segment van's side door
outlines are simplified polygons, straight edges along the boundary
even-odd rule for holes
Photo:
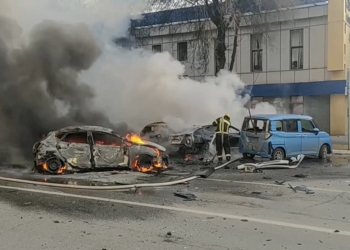
[[[283,121],[283,131],[285,132],[284,137],[285,135],[285,145],[286,155],[287,157],[294,156],[301,154],[302,150],[302,136],[299,121],[296,119],[286,119],[284,120]]]
[[[318,155],[319,153],[319,140],[318,136],[313,130],[315,127],[312,121],[310,120],[304,119],[300,119],[302,134],[302,154],[307,155]]]

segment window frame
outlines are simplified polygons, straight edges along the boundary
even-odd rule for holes
[[[188,59],[188,42],[178,42],[177,45],[177,57],[178,61],[183,62],[187,61]],[[185,45],[186,49],[183,48],[181,48],[185,50],[183,51],[186,51],[185,57],[184,58],[180,58],[183,53],[180,54],[180,49],[182,45]]]
[[[312,126],[314,130],[316,127],[312,120],[304,119],[300,119],[301,131],[303,133],[313,133],[312,129],[311,131],[307,130],[309,131],[303,131],[303,129],[302,122],[305,121],[309,122]]]
[[[85,145],[89,145],[89,141],[88,137],[89,135],[87,131],[81,131],[77,132],[68,132],[64,134],[61,138],[55,137],[59,139],[59,141],[64,143],[71,144],[71,143]],[[74,134],[82,134],[85,133],[86,135],[86,143],[84,142],[85,143],[75,142],[70,142],[64,140],[68,137],[67,136]]]
[[[91,131],[92,145],[97,146],[102,146],[117,147],[121,147],[121,146],[123,143],[123,139],[113,134],[108,133],[99,131]],[[96,141],[94,135],[97,135],[95,134],[100,134],[109,136],[114,137],[120,140],[120,144],[119,142],[118,145],[102,144],[96,144]]]
[[[303,70],[304,51],[304,38],[303,29],[292,29],[294,30],[290,30],[290,69],[293,70]],[[301,58],[302,56],[301,60],[302,64],[294,68],[293,65],[293,51],[296,50],[300,50],[301,48],[302,53]],[[301,36],[302,45],[300,45],[294,46],[292,42],[293,40],[293,35],[292,37],[293,32],[300,32]]]
[[[275,120],[275,126],[276,132],[284,132],[284,124],[283,120]],[[281,130],[277,130],[277,122],[280,122],[281,124]]]
[[[162,51],[162,44],[154,44],[156,45],[152,45],[152,52],[157,53],[161,53]],[[161,49],[159,51],[154,49],[159,47]]]
[[[250,38],[250,42],[251,48],[250,47],[251,53],[251,72],[262,72],[263,70],[263,46],[262,48],[263,35],[262,33],[259,33],[255,34],[251,34]],[[254,54],[256,53],[260,53],[261,57],[261,68],[260,70],[256,69],[254,69]],[[258,49],[253,49],[253,43],[254,37],[258,37],[257,36],[261,37],[260,44],[261,47]]]

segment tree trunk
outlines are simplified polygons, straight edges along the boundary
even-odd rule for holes
[[[224,69],[226,61],[226,53],[225,55],[226,49],[225,41],[226,35],[226,30],[223,24],[217,26],[217,35],[215,53],[216,67],[215,72],[215,76],[217,76],[217,75],[221,69]]]
[[[236,57],[238,44],[238,34],[240,23],[240,21],[238,21],[236,26],[235,27],[235,33],[234,37],[233,50],[231,56],[231,60],[229,70],[231,73],[233,70],[233,69]]]

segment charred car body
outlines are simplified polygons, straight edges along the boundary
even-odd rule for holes
[[[35,143],[33,147],[34,163],[35,169],[40,172],[45,172],[53,174],[60,174],[67,171],[73,172],[93,170],[122,167],[127,167],[134,170],[145,172],[165,168],[167,164],[167,156],[165,153],[166,149],[158,144],[141,140],[138,136],[133,135],[129,135],[124,138],[115,133],[111,129],[95,126],[78,126],[74,127],[68,127],[55,131],[51,132],[43,139]]]
[[[212,125],[198,126],[194,126],[185,130],[175,133],[170,129],[169,129],[167,124],[163,122],[158,122],[147,125],[142,131],[141,135],[146,136],[151,140],[161,144],[166,142],[167,146],[171,148],[171,152],[175,151],[180,153],[189,154],[197,154],[206,153],[209,149],[211,144],[215,145],[215,133],[216,127]],[[235,129],[230,129],[229,138],[231,147],[238,147],[240,135],[239,134],[239,130]]]

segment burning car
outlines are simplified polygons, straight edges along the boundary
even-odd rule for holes
[[[167,168],[168,158],[165,153],[166,149],[159,145],[152,142],[145,141],[135,134],[128,134],[125,138],[118,135],[111,129],[95,126],[72,126],[48,133],[46,137],[34,144],[33,148],[34,162],[34,166],[37,171],[42,173],[59,174],[66,172],[75,172],[93,170],[99,170],[108,168],[127,167],[133,170],[143,172],[150,172],[159,171]]]
[[[143,129],[141,134],[145,136],[147,135],[150,140],[155,141],[159,143],[166,142],[171,148],[176,149],[175,151],[186,154],[199,154],[208,152],[211,144],[215,145],[215,133],[216,127],[211,125],[199,126],[194,126],[179,132],[175,133],[169,128],[167,124],[162,122],[163,123],[153,123],[148,125]],[[238,147],[239,139],[240,137],[238,128],[230,128],[229,138],[231,147]]]
[[[140,134],[141,137],[146,139],[146,138],[150,140],[158,143],[167,142],[170,134],[175,133],[175,131],[174,131],[170,128],[169,127],[167,123],[161,121],[159,122],[154,122],[150,124],[149,124],[143,128]]]

